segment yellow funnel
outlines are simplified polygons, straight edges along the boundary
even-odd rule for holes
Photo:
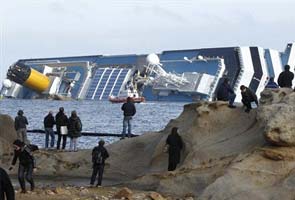
[[[30,70],[31,72],[28,78],[24,83],[25,86],[31,89],[35,90],[39,92],[43,92],[44,91],[48,88],[50,83],[50,79],[46,76],[39,72],[31,68]]]

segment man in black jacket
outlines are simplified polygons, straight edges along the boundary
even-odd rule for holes
[[[19,159],[18,178],[21,188],[21,193],[26,193],[25,178],[30,183],[31,187],[31,191],[33,191],[35,186],[34,183],[33,176],[33,172],[36,167],[35,164],[35,160],[32,154],[32,152],[38,150],[38,147],[35,145],[27,145],[21,141],[19,140],[15,140],[13,144],[15,149],[14,152],[14,157],[12,161],[12,166],[8,170],[12,170],[14,165],[16,164],[17,159]]]
[[[292,80],[294,79],[294,75],[293,73],[288,70],[290,70],[290,66],[289,65],[285,65],[285,71],[281,72],[278,79],[278,84],[281,88],[283,87],[292,88]]]
[[[14,200],[15,198],[15,192],[13,186],[9,177],[5,170],[0,167],[0,199],[3,200],[4,200],[6,196],[6,200]]]
[[[240,87],[242,98],[242,102],[245,107],[246,105],[246,109],[245,112],[249,113],[252,108],[251,103],[251,102],[255,102],[258,107],[258,102],[256,94],[248,88],[246,86],[242,85]]]
[[[95,147],[92,152],[92,156],[93,170],[91,178],[90,185],[93,186],[96,178],[97,176],[98,181],[97,185],[95,186],[100,186],[102,182],[103,173],[105,164],[105,160],[109,157],[109,155],[105,147],[104,146],[105,143],[104,140],[100,140],[98,144],[99,145]],[[98,174],[98,178],[97,175],[97,173]]]
[[[49,135],[51,138],[50,147],[52,148],[54,147],[55,137],[53,129],[53,127],[55,123],[55,119],[54,119],[52,111],[49,111],[48,115],[44,118],[44,126],[46,135],[45,138],[45,147],[47,150],[49,143]]]
[[[64,113],[64,108],[62,107],[60,107],[58,112],[55,117],[56,126],[58,137],[57,144],[57,148],[59,151],[60,147],[61,139],[63,139],[62,148],[63,149],[65,149],[66,145],[67,137],[67,135],[62,135],[61,130],[61,126],[66,126],[67,128],[68,122],[68,118]]]
[[[236,95],[231,87],[229,83],[229,79],[225,78],[223,83],[219,86],[217,93],[217,100],[220,101],[229,101],[229,103],[228,107],[231,108],[236,108],[235,104],[234,106],[233,104],[236,97]]]
[[[16,129],[18,139],[19,139],[26,143],[27,141],[27,131],[26,126],[28,125],[28,121],[26,117],[22,115],[24,114],[23,110],[19,110],[17,114],[17,117],[15,119],[15,131]]]
[[[127,102],[122,105],[121,110],[124,111],[123,126],[122,137],[124,140],[126,133],[126,129],[128,125],[128,137],[131,137],[131,129],[132,123],[131,125],[132,118],[135,114],[136,113],[136,109],[134,103],[132,101],[131,97],[128,97],[127,100]]]

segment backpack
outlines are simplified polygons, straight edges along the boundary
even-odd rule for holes
[[[34,167],[35,165],[35,159],[32,153],[34,152],[32,151],[35,151],[39,149],[37,145],[29,144],[31,145],[25,145],[21,151],[22,151],[22,163],[26,165],[32,163]]]
[[[76,130],[81,131],[82,131],[82,124],[80,119],[78,119],[75,125],[76,127],[75,126]]]
[[[101,149],[97,149],[95,152],[93,162],[96,164],[102,164],[103,162],[102,150]]]

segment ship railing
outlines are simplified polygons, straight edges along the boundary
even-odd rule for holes
[[[192,85],[188,87],[177,87],[172,85],[168,86],[164,85],[155,85],[153,88],[157,90],[171,90],[184,91],[188,91],[192,92],[193,91],[195,92],[196,90],[194,86]]]
[[[154,84],[160,84],[162,85],[169,84],[173,85],[177,87],[182,87],[188,84],[190,82],[187,82],[183,83],[185,82],[176,81],[176,80],[169,77],[165,77],[162,76],[158,77],[155,79],[154,80]]]
[[[150,64],[144,67],[148,68],[147,69],[147,72],[152,75],[153,73],[157,75],[158,77],[162,77],[165,78],[168,82],[168,79],[170,83],[174,82],[174,84],[183,85],[189,82],[182,76],[181,77],[173,73],[167,73],[161,66],[161,64],[154,65]]]
[[[122,135],[120,132],[119,134],[113,133],[105,133],[99,132],[101,133],[95,132],[81,132],[82,136],[87,136],[98,137],[96,136],[103,137],[122,137]],[[27,130],[27,132],[32,133],[36,133],[45,134],[45,131],[41,129],[35,129],[31,130]],[[140,135],[135,134],[131,134],[131,137],[135,137]],[[54,131],[55,134],[57,134],[57,131]]]

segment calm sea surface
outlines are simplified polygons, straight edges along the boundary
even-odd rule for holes
[[[43,124],[43,118],[47,115],[49,110],[52,110],[56,114],[59,107],[65,107],[65,112],[69,117],[72,110],[76,110],[83,123],[83,132],[113,133],[120,134],[122,130],[122,125],[123,115],[121,109],[121,104],[113,104],[107,101],[64,101],[42,100],[24,100],[4,99],[0,101],[0,113],[9,115],[14,119],[18,110],[22,109],[29,122],[28,129],[44,129]],[[158,131],[164,128],[171,118],[173,119],[179,116],[183,109],[184,103],[158,102],[149,102],[145,103],[135,104],[137,112],[133,119],[133,134],[140,134],[151,131]],[[99,138],[97,137],[91,137],[83,136],[79,138],[79,148],[91,148],[96,145]],[[28,133],[28,136],[31,143],[39,145],[39,147],[44,147],[45,134]],[[111,143],[118,140],[120,138],[108,137],[103,137],[107,142]],[[69,146],[69,138],[68,142],[67,146]]]

